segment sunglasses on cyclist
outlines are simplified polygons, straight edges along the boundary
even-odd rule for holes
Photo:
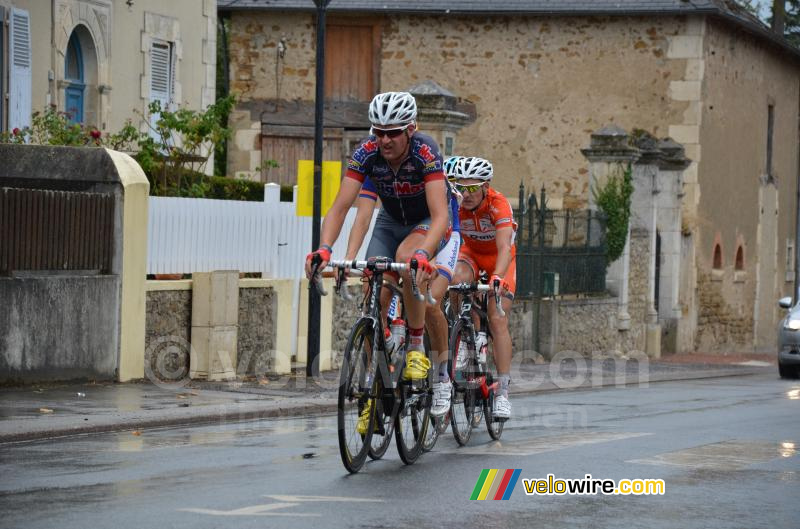
[[[460,192],[468,191],[466,192],[472,193],[477,192],[484,184],[473,184],[467,185],[455,183],[455,188]]]
[[[406,131],[409,125],[404,126],[399,128],[387,129],[378,129],[374,127],[371,128],[371,134],[372,134],[379,138],[384,138],[382,137],[387,136],[390,138],[395,138],[401,135],[405,131]]]

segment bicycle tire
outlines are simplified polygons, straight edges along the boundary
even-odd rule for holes
[[[503,421],[495,421],[493,416],[494,394],[494,390],[490,389],[488,398],[483,400],[484,415],[486,422],[487,430],[491,438],[496,441],[500,440],[503,431],[504,423]],[[494,381],[491,373],[487,373],[486,383],[491,388]]]
[[[358,433],[357,426],[360,413],[369,400],[369,393],[365,393],[361,390],[368,363],[368,353],[365,345],[370,343],[374,334],[371,320],[364,319],[357,322],[353,328],[344,351],[340,373],[337,406],[337,424],[340,454],[345,468],[351,473],[357,473],[365,462],[371,443],[373,428],[368,428],[365,434]],[[367,425],[372,425],[375,417],[375,406],[371,406]],[[377,386],[377,381],[372,384],[373,391]]]
[[[455,439],[460,446],[466,445],[471,437],[475,398],[475,390],[470,387],[469,380],[470,376],[467,369],[462,370],[456,369],[456,360],[460,343],[470,333],[470,327],[462,320],[458,320],[453,327],[449,342],[449,351],[450,373],[453,390],[451,397],[450,420],[451,428]],[[474,341],[467,338],[468,347],[474,348]],[[470,351],[469,357],[474,358],[474,351]]]
[[[391,409],[387,415],[382,399],[378,399],[376,404],[375,421],[377,423],[383,422],[384,435],[380,435],[378,425],[373,433],[368,454],[371,460],[379,460],[384,456],[392,440],[394,431],[394,422]],[[378,381],[376,394],[380,395],[382,391],[382,383]]]
[[[413,464],[423,452],[423,447],[430,421],[429,417],[431,401],[429,378],[417,382],[418,386],[415,390],[410,383],[401,381],[400,386],[401,399],[400,408],[395,419],[395,434],[396,444],[401,460],[407,465]]]

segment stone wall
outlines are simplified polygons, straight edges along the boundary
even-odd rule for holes
[[[695,349],[702,352],[751,352],[753,348],[753,335],[754,323],[752,306],[740,303],[736,304],[731,303],[730,297],[724,295],[724,291],[730,291],[736,285],[726,285],[730,280],[712,271],[698,273],[698,302],[699,306],[698,327],[695,342]]]
[[[238,357],[238,374],[254,374],[259,375],[273,372],[275,361],[275,340],[277,316],[277,301],[274,290],[270,288],[241,288],[239,299]]]
[[[559,333],[555,340],[555,353],[566,351],[574,351],[587,356],[594,352],[601,351],[605,353],[624,349],[620,343],[621,332],[617,330],[616,317],[618,299],[614,297],[561,300],[556,302],[558,313],[558,325]]]
[[[191,290],[147,291],[146,310],[145,369],[148,377],[153,376],[160,380],[179,380],[188,375],[189,361],[189,345],[191,337],[191,313],[192,301]]]
[[[190,356],[192,290],[152,290],[147,293],[146,312],[146,340],[145,363],[147,376],[161,380],[177,380],[187,376]],[[240,288],[239,300],[237,356],[238,362],[237,375],[260,375],[273,372],[275,363],[275,350],[277,327],[277,300],[273,288]]]

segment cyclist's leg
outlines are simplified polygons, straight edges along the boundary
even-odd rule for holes
[[[448,324],[439,302],[447,292],[447,288],[454,273],[460,245],[460,236],[459,232],[453,232],[446,246],[437,254],[436,261],[437,275],[432,281],[431,294],[438,302],[434,305],[426,305],[426,313],[425,320],[432,347],[430,354],[434,362],[434,373],[438,372],[438,377],[435,376],[434,391],[434,400],[431,410],[432,416],[442,416],[449,410],[452,390],[448,369]]]
[[[403,290],[409,329],[407,356],[407,367],[412,364],[412,358],[416,357],[420,359],[420,369],[409,369],[407,378],[422,378],[421,368],[427,365],[430,369],[430,362],[425,355],[423,336],[425,321],[425,301],[418,300],[414,297],[409,273],[404,274]],[[425,219],[415,226],[398,247],[396,257],[397,261],[404,262],[409,260],[417,249],[421,247],[424,242],[426,233],[429,228],[429,219]],[[419,292],[425,292],[427,288],[427,281],[421,282],[417,281],[417,285]],[[446,242],[442,240],[438,249],[443,247]]]
[[[510,418],[510,404],[508,400],[508,385],[510,381],[510,374],[512,351],[512,344],[508,324],[508,314],[510,313],[515,289],[516,277],[516,260],[513,256],[504,278],[509,283],[509,292],[501,298],[501,305],[505,315],[500,317],[493,299],[488,302],[488,313],[490,330],[492,335],[494,360],[497,370],[499,386],[498,397],[495,401],[495,415],[499,418]]]
[[[430,355],[434,360],[434,369],[443,364],[445,365],[439,368],[440,378],[444,381],[448,380],[446,364],[448,353],[448,332],[447,321],[439,303],[447,293],[447,288],[453,278],[458,257],[461,241],[459,232],[453,232],[444,248],[437,254],[435,263],[438,275],[431,282],[431,294],[437,301],[437,305],[426,305],[426,313],[425,320],[433,350]]]
[[[424,378],[428,375],[422,373],[422,368],[427,365],[426,371],[430,368],[430,363],[425,356],[425,351],[423,337],[425,312],[424,301],[418,300],[414,297],[409,274],[405,273],[403,277],[403,297],[406,309],[408,329],[407,350],[407,378]],[[414,252],[424,242],[424,235],[413,231],[401,244],[397,251],[396,258],[401,263],[407,261],[412,257]],[[418,358],[421,362],[418,369],[408,369],[414,363],[411,358]],[[418,281],[417,286],[420,292],[424,292],[427,284],[420,284]]]

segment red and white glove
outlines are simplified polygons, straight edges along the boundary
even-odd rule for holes
[[[316,268],[317,273],[323,269],[331,259],[332,253],[332,247],[325,245],[321,245],[319,249],[314,252],[309,253],[306,258],[306,275],[309,280],[311,280],[312,268],[313,268],[312,261],[315,256],[318,256],[321,260],[319,264]]]
[[[498,282],[502,293],[508,292],[510,284],[506,281],[500,276],[496,274],[493,274],[490,279],[489,283],[492,288],[494,288],[495,282]]]
[[[434,268],[430,262],[430,257],[426,251],[422,249],[415,250],[413,257],[408,262],[409,266],[413,258],[417,261],[417,269],[425,272],[428,274],[433,274]]]

